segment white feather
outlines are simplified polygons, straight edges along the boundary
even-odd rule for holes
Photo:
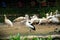
[[[5,23],[10,26],[13,26],[13,24],[9,19],[5,19]]]

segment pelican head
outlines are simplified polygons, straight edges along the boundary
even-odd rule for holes
[[[25,18],[28,19],[29,19],[29,15],[27,14],[25,14]]]
[[[49,15],[49,13],[46,13],[46,19]]]
[[[7,19],[6,14],[4,14],[5,19]]]
[[[28,14],[25,14],[25,17],[28,17]]]
[[[47,16],[50,14],[46,13],[46,17]]]
[[[6,14],[3,15],[6,16]]]
[[[53,14],[54,13],[50,12],[50,16],[53,16]]]
[[[58,12],[58,10],[55,11]]]

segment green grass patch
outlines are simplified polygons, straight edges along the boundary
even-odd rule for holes
[[[20,36],[19,32],[18,34],[14,36],[10,36],[10,40],[28,40],[30,39],[27,37],[25,37],[21,39]],[[52,39],[51,35],[46,38],[43,38],[39,37],[41,38],[37,37],[34,37],[29,40],[53,40]]]

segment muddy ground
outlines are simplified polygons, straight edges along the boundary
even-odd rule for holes
[[[18,33],[20,33],[22,35],[41,35],[52,34],[56,34],[54,32],[57,27],[59,30],[60,26],[60,25],[51,24],[43,25],[45,24],[41,25],[34,25],[36,29],[34,32],[32,29],[30,33],[30,28],[29,28],[24,24],[22,24],[18,23],[20,24],[15,23],[13,27],[11,27],[5,24],[0,24],[0,37],[11,36],[9,35],[14,35]]]

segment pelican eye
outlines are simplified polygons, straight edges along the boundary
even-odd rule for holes
[[[29,23],[31,23],[30,21]]]

